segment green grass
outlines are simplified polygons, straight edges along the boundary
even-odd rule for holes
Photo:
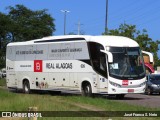
[[[48,94],[30,94],[28,95],[19,93],[15,93],[2,89],[0,89],[0,111],[27,111],[29,106],[30,107],[36,106],[37,107],[39,111],[89,111],[93,110],[102,111],[149,111],[153,110],[156,111],[160,111],[160,109],[153,109],[145,107],[135,106],[117,102],[110,100],[102,98],[92,98],[84,97],[76,95],[70,96],[71,95],[64,96],[66,95],[56,96],[52,96]],[[73,117],[74,118],[67,117],[61,118],[57,117],[53,119],[69,119],[67,120],[74,119],[72,120],[79,119],[105,119],[107,118],[91,117],[84,117],[86,118],[80,117],[81,118]],[[110,118],[113,119],[127,120],[127,118]],[[54,118],[42,118],[39,120],[45,120],[52,119]],[[139,118],[132,118],[133,120],[137,120]],[[144,118],[148,120],[152,118]]]
[[[0,78],[0,86],[6,86],[6,79],[4,78]]]
[[[150,110],[155,111],[160,111],[160,108],[154,108],[154,109],[146,107],[139,106],[127,104],[128,103],[124,103],[120,102],[122,103],[116,101],[103,98],[99,97],[101,98],[92,98],[84,97],[78,96],[80,97],[74,96],[70,97],[68,97],[68,100],[73,102],[77,102],[81,103],[95,106],[102,109],[106,111],[152,111]]]
[[[160,108],[156,108],[152,109],[150,108],[133,105],[131,105],[124,103],[117,102],[115,101],[100,97],[91,98],[87,97],[83,97],[79,95],[70,95],[66,94],[60,95],[55,95],[53,96],[49,94],[37,94],[39,93],[33,94],[28,94],[16,93],[0,88],[0,111],[27,111],[29,107],[34,107],[34,106],[38,108],[38,111],[79,111],[81,115],[85,112],[81,113],[80,111],[128,111],[160,111]],[[109,118],[107,117],[59,117],[55,117],[54,120],[73,120],[78,120],[76,119],[85,120],[83,119],[90,120],[99,120],[103,119],[106,120]],[[143,117],[145,118],[140,118],[136,117],[130,118],[124,117],[126,118],[120,117],[111,117],[112,120],[129,120],[127,119],[138,120],[140,119],[145,120],[152,120],[153,118],[149,118]],[[45,118],[38,118],[38,120],[51,120],[54,118],[47,118],[43,117]],[[3,82],[0,85],[5,85]],[[159,118],[154,118],[155,119],[159,120],[157,119]],[[27,118],[24,119],[27,120]]]

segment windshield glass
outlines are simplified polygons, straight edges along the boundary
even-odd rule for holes
[[[149,81],[155,84],[160,84],[160,75],[150,75],[149,79],[151,80]]]
[[[110,76],[120,79],[139,79],[144,77],[145,75],[145,69],[141,53],[139,47],[131,47],[133,48],[125,47],[111,47],[107,50],[113,54],[113,63],[109,63],[109,72]]]

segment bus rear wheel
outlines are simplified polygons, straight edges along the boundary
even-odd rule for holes
[[[28,81],[29,80],[25,80],[23,83],[23,93],[28,94],[30,93],[30,85]]]
[[[92,97],[92,91],[90,83],[86,83],[82,85],[82,94],[83,96]]]

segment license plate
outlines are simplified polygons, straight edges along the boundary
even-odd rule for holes
[[[128,89],[128,93],[134,93],[134,89]]]

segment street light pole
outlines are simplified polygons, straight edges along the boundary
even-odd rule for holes
[[[64,12],[64,36],[66,33],[66,13],[71,11],[65,10],[61,10],[61,12]]]
[[[105,26],[105,33],[108,34],[108,24],[107,26],[108,22],[108,0],[106,0],[106,13]]]

